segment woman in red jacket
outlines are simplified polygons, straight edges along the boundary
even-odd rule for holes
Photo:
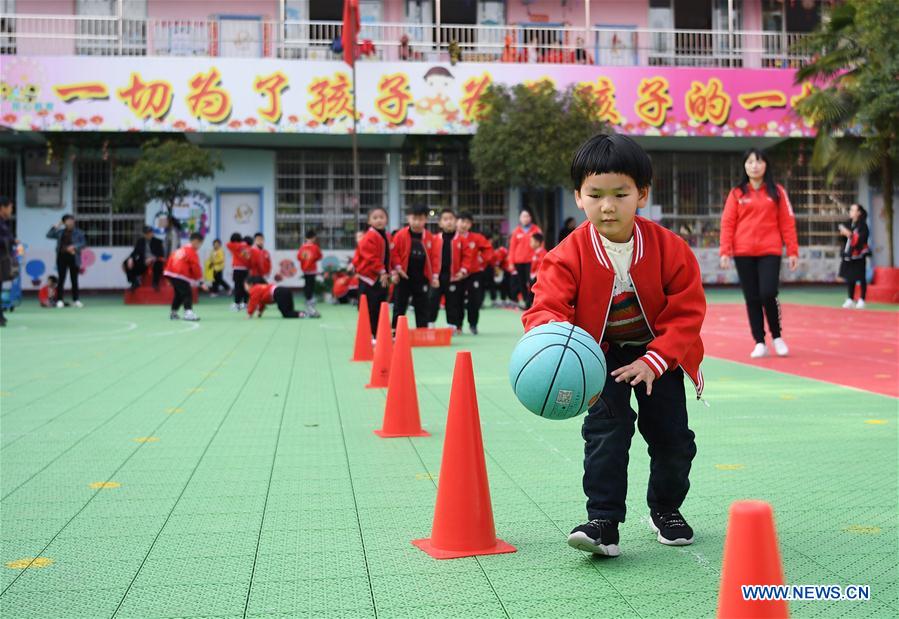
[[[744,294],[752,335],[756,343],[749,357],[760,358],[769,355],[765,342],[764,319],[766,317],[776,353],[784,357],[790,351],[781,336],[780,310],[777,298],[782,253],[785,244],[791,272],[798,266],[798,244],[793,211],[788,197],[783,187],[773,181],[769,160],[763,150],[752,148],[744,154],[744,173],[741,183],[729,192],[722,217],[720,233],[720,267],[728,270],[733,259]]]
[[[530,243],[530,239],[534,234],[543,233],[539,226],[534,223],[532,214],[528,209],[522,209],[519,218],[520,225],[510,234],[509,245],[509,261],[513,266],[513,295],[521,294],[525,309],[530,308],[533,302],[533,296],[530,290],[530,269],[534,251]]]
[[[380,207],[375,207],[369,211],[368,218],[369,228],[359,241],[354,259],[354,267],[360,281],[360,295],[364,294],[367,299],[372,335],[376,336],[379,315],[381,303],[387,300],[388,285],[390,277],[390,252],[391,238],[386,229],[388,217],[386,210]]]

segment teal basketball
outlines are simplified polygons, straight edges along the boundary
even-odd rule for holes
[[[601,392],[606,380],[606,363],[604,355],[596,341],[586,331],[567,322],[544,324],[529,331],[517,344],[512,354],[509,371],[511,385],[520,402],[532,413],[548,419],[566,419],[577,416],[589,408]]]

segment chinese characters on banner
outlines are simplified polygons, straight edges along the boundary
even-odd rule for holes
[[[6,56],[0,92],[0,124],[20,130],[61,131],[240,131],[305,132],[345,134],[352,130],[354,85],[340,62],[178,58],[142,58],[139,71],[128,58],[44,57]],[[600,67],[577,65],[535,65],[469,63],[450,66],[415,63],[364,62],[357,71],[356,120],[361,133],[473,133],[486,109],[484,95],[494,82],[558,88],[573,87],[594,109],[596,117],[630,134],[747,136],[756,135],[814,136],[812,124],[792,113],[795,106],[812,92],[811,84],[794,85],[794,72],[786,69],[692,69],[653,67]]]

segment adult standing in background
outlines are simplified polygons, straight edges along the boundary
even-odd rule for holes
[[[795,271],[798,265],[798,243],[793,210],[786,192],[782,186],[774,182],[769,159],[761,149],[751,148],[743,155],[744,173],[740,184],[731,190],[726,200],[720,228],[720,265],[723,270],[729,268],[733,259],[743,291],[755,346],[750,355],[751,359],[768,356],[765,338],[764,322],[766,318],[777,356],[785,356],[790,352],[781,334],[780,306],[777,299],[782,252],[786,245],[790,271]]]
[[[74,216],[70,214],[65,214],[59,223],[50,228],[46,236],[57,241],[56,254],[56,261],[59,278],[57,307],[62,307],[67,304],[64,301],[64,291],[67,272],[70,275],[73,303],[78,308],[84,307],[80,299],[78,280],[81,266],[81,251],[86,245],[86,238],[82,230],[77,228]]]
[[[530,308],[533,299],[530,290],[530,270],[534,251],[529,241],[533,235],[538,233],[542,234],[540,227],[534,222],[532,214],[528,209],[522,209],[519,216],[519,226],[511,233],[509,243],[509,261],[513,266],[513,283],[517,284],[513,291],[513,295],[521,294],[522,300],[522,305],[524,309]]]
[[[853,203],[849,208],[850,220],[850,228],[842,224],[839,226],[840,234],[846,238],[845,244],[841,253],[842,259],[839,274],[847,281],[847,298],[841,307],[863,309],[865,306],[865,301],[867,284],[866,277],[866,259],[871,253],[868,246],[869,230],[866,222],[867,218],[867,212],[859,203]],[[854,293],[857,282],[860,287],[860,294],[858,302],[854,304]]]
[[[13,203],[11,199],[5,196],[0,196],[0,288],[5,281],[15,280],[15,273],[14,264],[17,268],[16,244],[17,244],[11,229],[9,223],[13,210]],[[0,305],[0,327],[5,327],[7,322],[2,309],[2,305]]]
[[[131,253],[122,265],[132,289],[138,287],[141,283],[140,279],[148,267],[152,266],[152,287],[158,291],[163,272],[164,262],[164,247],[162,241],[155,237],[152,227],[144,225],[142,237],[138,239]]]

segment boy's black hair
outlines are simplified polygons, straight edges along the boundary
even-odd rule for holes
[[[249,276],[244,282],[249,285],[266,284],[266,280],[260,276]]]
[[[236,232],[234,232],[230,237],[230,242],[240,242],[244,239],[243,238],[240,233]]]
[[[597,134],[582,144],[574,155],[571,166],[571,177],[576,191],[580,191],[585,179],[594,174],[616,173],[631,177],[638,189],[648,189],[652,183],[652,166],[650,158],[640,145],[630,138],[621,134]]]
[[[455,212],[452,208],[446,207],[442,209],[441,208],[440,215],[441,216],[444,214],[448,213],[456,217],[456,213]]]
[[[755,155],[757,159],[765,162],[765,172],[763,176],[763,183],[770,198],[778,205],[780,198],[776,183],[773,179],[772,167],[769,158],[764,150],[756,147],[751,147],[743,153],[742,161],[743,165],[743,170],[741,180],[738,186],[741,192],[744,194],[748,193],[750,180],[745,170],[745,164],[750,156]]]
[[[74,219],[74,215],[70,214],[67,213],[62,216],[61,221],[64,222]]]
[[[542,244],[544,241],[544,235],[540,233],[536,233],[532,235],[533,239]]]
[[[0,195],[0,206],[5,206],[13,204],[11,198],[5,195]]]
[[[407,215],[414,216],[429,216],[429,211],[428,207],[422,204],[415,204],[407,209]]]
[[[468,221],[473,222],[473,215],[468,211],[464,211],[459,214],[458,218],[463,220],[467,220]]]
[[[380,206],[377,206],[370,208],[367,213],[368,217],[376,211],[381,211],[385,213],[385,215],[388,215],[388,212],[386,208]]]
[[[142,229],[143,234],[151,233],[154,231],[152,227],[150,226],[145,225]]]
[[[243,242],[247,244],[248,245],[253,245],[253,238],[249,236],[246,236],[242,237]]]
[[[189,240],[191,241],[198,240],[202,242],[206,238],[202,234],[198,232],[195,232],[190,235]]]
[[[257,232],[254,234],[254,238],[259,237],[265,238],[263,233],[260,231],[261,232]]]
[[[317,237],[317,231],[311,228],[306,231],[305,235],[305,239],[309,240]]]
[[[217,243],[221,244],[221,240],[217,238],[213,240],[213,244]]]
[[[58,284],[58,278],[54,275],[49,275],[47,279],[48,283],[52,282]]]

